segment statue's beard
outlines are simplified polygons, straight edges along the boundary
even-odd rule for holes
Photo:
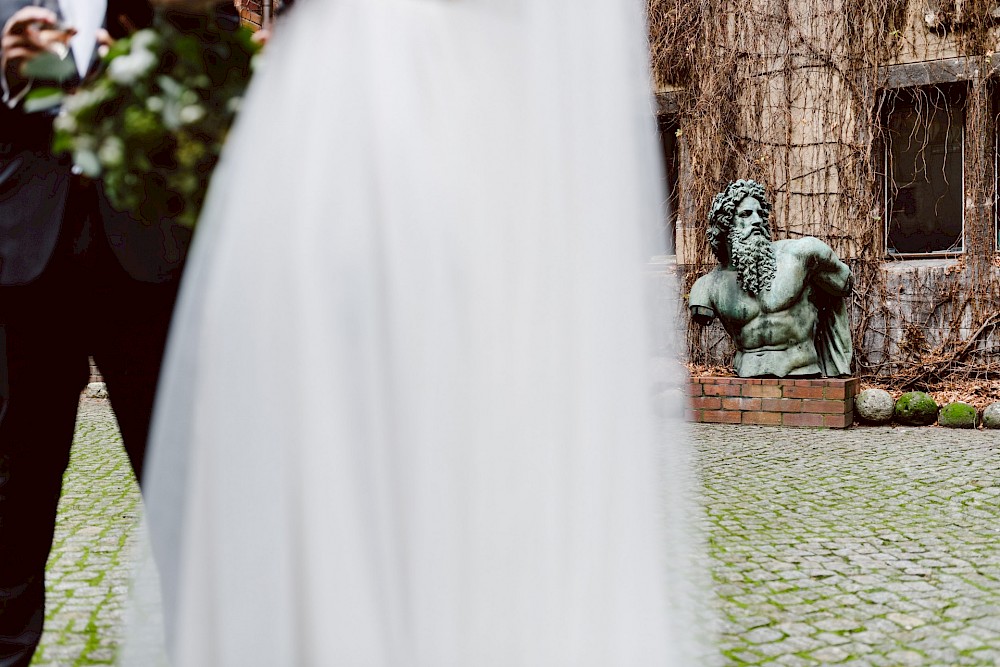
[[[770,240],[760,233],[753,233],[747,239],[731,238],[731,256],[733,265],[737,272],[737,276],[743,289],[751,294],[757,295],[770,288],[774,277],[776,264],[774,251]]]

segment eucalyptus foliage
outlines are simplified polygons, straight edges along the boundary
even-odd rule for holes
[[[114,43],[104,58],[102,72],[63,100],[62,111],[56,120],[55,152],[69,154],[84,175],[101,180],[112,206],[150,224],[167,218],[192,228],[197,221],[210,178],[250,78],[253,58],[258,49],[247,28],[228,29],[207,15],[180,25],[159,15],[153,28],[141,30]]]

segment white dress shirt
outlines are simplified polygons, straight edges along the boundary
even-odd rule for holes
[[[97,44],[96,36],[98,29],[102,28],[107,8],[107,0],[58,0],[64,24],[76,28],[77,33],[71,40],[70,45],[77,70],[82,78],[86,74]],[[4,73],[0,71],[0,101],[12,108],[27,94],[31,87],[30,83],[15,96],[11,95]]]
[[[85,75],[88,69],[96,47],[96,35],[98,30],[103,27],[105,15],[107,8],[107,0],[58,0],[65,24],[76,28],[77,33],[71,40],[70,45],[80,77]]]

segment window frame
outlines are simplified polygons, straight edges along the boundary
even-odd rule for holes
[[[677,134],[680,128],[679,119],[676,114],[666,113],[659,113],[656,118],[657,126],[658,146],[662,161],[664,189],[667,196],[664,202],[663,236],[666,242],[664,255],[668,257],[676,257],[678,248],[678,224],[680,201],[680,142]],[[672,155],[667,155],[667,143],[664,139],[665,130],[674,134]]]
[[[951,83],[888,89],[883,91],[884,99],[894,104],[896,100],[890,100],[891,97],[899,98],[908,94],[914,99],[923,90],[936,89],[948,99],[961,106],[961,118],[959,143],[960,179],[958,186],[959,209],[961,218],[961,228],[958,236],[959,248],[950,247],[942,250],[911,252],[901,252],[893,250],[889,240],[892,217],[893,191],[896,186],[892,171],[891,141],[888,135],[888,125],[892,110],[883,106],[883,111],[879,120],[883,132],[882,149],[882,176],[881,180],[882,194],[882,235],[884,255],[891,260],[903,260],[937,258],[959,258],[968,252],[965,200],[966,169],[966,147],[968,115],[968,86],[966,82]]]

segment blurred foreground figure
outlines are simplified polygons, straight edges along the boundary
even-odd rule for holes
[[[148,517],[162,580],[167,649],[175,665],[558,666],[694,666],[694,619],[677,608],[683,582],[693,580],[687,559],[667,556],[687,544],[676,504],[665,498],[683,483],[685,460],[666,450],[685,437],[671,421],[669,438],[658,432],[649,401],[650,326],[644,269],[662,198],[640,3],[587,0],[325,0],[300,3],[270,44],[213,183],[181,295],[156,411],[147,481]],[[139,600],[125,659],[143,663],[143,618],[157,620]]]
[[[112,209],[99,184],[80,176],[70,160],[52,155],[53,122],[58,109],[31,111],[24,101],[34,89],[57,84],[36,79],[30,69],[43,55],[62,65],[61,86],[69,92],[98,70],[99,43],[123,36],[132,28],[146,26],[153,16],[146,0],[0,0],[0,667],[27,667],[42,635],[45,612],[45,567],[53,537],[63,475],[68,464],[78,404],[90,374],[88,356],[100,365],[132,467],[141,476],[153,399],[188,234],[171,220],[144,226]]]

